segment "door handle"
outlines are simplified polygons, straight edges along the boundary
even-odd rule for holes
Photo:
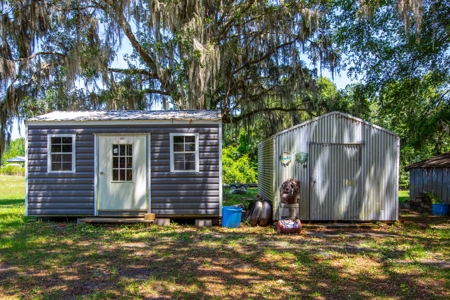
[[[100,171],[100,175],[103,175],[103,173],[104,172]]]

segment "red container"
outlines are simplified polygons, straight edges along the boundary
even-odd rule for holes
[[[298,219],[294,220],[288,219],[284,219],[282,220],[278,220],[277,227],[277,233],[300,233],[302,229],[301,221]]]

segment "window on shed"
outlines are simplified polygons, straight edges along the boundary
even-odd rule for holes
[[[75,135],[48,135],[48,172],[75,172]]]
[[[170,160],[171,172],[199,172],[199,163],[198,134],[179,134],[172,133],[170,136]]]

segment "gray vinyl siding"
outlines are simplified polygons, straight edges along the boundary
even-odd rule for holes
[[[67,215],[94,215],[94,136],[81,129],[59,128],[50,129],[34,126],[28,126],[28,215],[44,215],[48,216]],[[47,173],[47,134],[76,134],[75,150],[76,173]]]
[[[147,125],[113,126],[109,125],[91,126],[44,126],[37,124],[28,124],[28,193],[27,197],[28,205],[28,215],[33,216],[91,216],[95,214],[95,188],[94,177],[95,173],[94,134],[151,134],[150,181],[150,195],[151,211],[159,216],[191,216],[204,215],[219,216],[220,208],[220,156],[219,123],[200,125]],[[170,172],[170,133],[194,133],[199,133],[199,173]],[[47,134],[76,134],[76,173],[47,173]]]
[[[158,216],[170,216],[211,215],[218,216],[220,211],[219,192],[220,181],[219,176],[219,126],[212,128],[198,128],[194,131],[188,131],[176,128],[176,130],[172,128],[152,133],[151,142],[151,211]],[[178,133],[181,132],[199,132],[199,172],[170,172],[170,137],[169,133]]]
[[[450,204],[450,171],[446,168],[432,168],[428,169],[428,173],[425,168],[414,168],[409,170],[410,174],[410,188],[409,192],[410,196],[410,199],[421,198],[424,192],[434,193],[442,202]]]

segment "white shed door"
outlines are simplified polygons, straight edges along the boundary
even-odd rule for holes
[[[147,195],[147,173],[146,136],[99,136],[99,150],[98,155],[99,169],[98,180],[99,184],[97,208],[100,211],[147,211],[148,206]]]
[[[361,202],[361,154],[362,144],[310,144],[310,198],[311,220],[358,220],[360,214]]]

